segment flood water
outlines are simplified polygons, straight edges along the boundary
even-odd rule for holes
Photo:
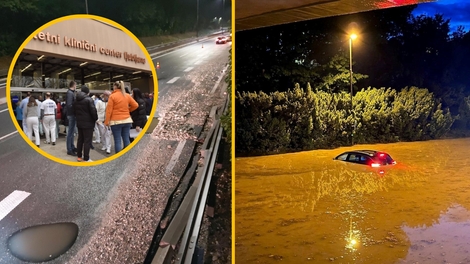
[[[368,145],[360,145],[329,150],[321,150],[269,156],[245,158],[236,158],[235,203],[236,263],[243,263],[409,263],[470,263],[470,139],[455,139],[420,142]],[[364,165],[347,164],[332,159],[343,152],[356,149],[368,149],[386,151],[399,163],[382,174]]]

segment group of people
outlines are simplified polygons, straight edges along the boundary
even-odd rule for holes
[[[91,162],[89,154],[92,143],[102,143],[102,150],[110,155],[112,146],[111,133],[113,136],[115,153],[119,152],[131,143],[130,129],[135,128],[139,133],[147,121],[147,116],[151,111],[153,102],[147,93],[143,95],[137,87],[129,91],[122,81],[114,82],[112,91],[106,91],[100,96],[95,95],[91,97],[89,89],[86,85],[82,86],[80,91],[76,94],[76,81],[71,81],[64,101],[51,99],[51,93],[46,93],[46,100],[42,102],[28,92],[27,97],[20,101],[15,110],[18,122],[32,142],[34,132],[35,144],[40,148],[40,135],[45,134],[45,143],[55,145],[59,134],[59,124],[61,123],[66,127],[67,141],[67,155],[77,156],[77,162]],[[78,133],[77,145],[75,148],[74,139],[76,133]],[[95,141],[91,140],[95,131]]]
[[[132,95],[126,92],[126,88],[121,80],[113,84],[113,92],[105,91],[102,97],[97,97],[94,101],[89,95],[89,88],[83,84],[80,91],[75,95],[76,83],[71,80],[66,96],[66,114],[68,123],[67,144],[67,155],[78,156],[76,161],[90,162],[89,152],[92,145],[93,132],[95,131],[95,138],[97,143],[101,142],[104,150],[109,154],[111,149],[111,132],[114,139],[115,154],[119,152],[130,144],[130,130],[133,126],[138,133],[145,125],[147,121],[146,111],[147,104],[140,90],[137,88],[132,89]],[[75,125],[78,129],[78,134],[77,147],[74,146],[74,129]],[[124,145],[121,144],[121,138]]]
[[[35,138],[35,144],[40,148],[40,134],[45,134],[46,139],[45,143],[55,145],[56,139],[58,137],[57,124],[56,120],[58,116],[57,105],[51,98],[51,93],[46,93],[46,100],[42,102],[38,99],[37,99],[28,92],[27,97],[20,102],[16,110],[17,118],[20,124],[30,140],[32,140],[33,131]]]

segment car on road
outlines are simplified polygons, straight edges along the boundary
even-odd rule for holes
[[[370,150],[357,150],[345,152],[341,154],[334,158],[334,160],[342,161],[369,166],[373,168],[377,168],[396,164],[396,160],[395,162],[390,155],[382,151]]]
[[[225,37],[217,37],[216,42],[216,44],[223,44],[227,43],[227,38]]]

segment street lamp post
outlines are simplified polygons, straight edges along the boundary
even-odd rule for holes
[[[353,129],[351,135],[351,141],[353,146],[354,144],[354,135],[356,126],[355,121],[356,120],[355,116],[355,112],[353,108],[353,80],[352,73],[353,75],[352,66],[352,40],[356,39],[358,35],[352,34],[349,39],[350,57],[350,85],[351,95],[350,93],[351,101],[351,110],[353,114],[353,122],[354,120]]]
[[[197,0],[197,12],[196,27],[196,35],[198,41],[198,28],[199,12],[199,0]]]

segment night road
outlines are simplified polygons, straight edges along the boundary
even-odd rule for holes
[[[465,263],[469,262],[470,238],[470,195],[468,191],[470,184],[469,155],[470,139],[455,139],[405,143],[363,145],[327,150],[317,150],[288,154],[236,159],[237,176],[236,181],[236,259],[241,263],[278,263],[280,259],[287,263],[353,263]],[[367,165],[350,164],[332,159],[341,153],[355,149],[369,149],[385,151],[391,155],[398,163],[383,174],[367,169]]]
[[[158,62],[161,67],[157,71],[159,90],[159,107],[157,110],[162,107],[160,103],[165,104],[170,91],[178,87],[186,87],[194,74],[210,61],[227,61],[229,55],[228,51],[231,46],[231,42],[224,44],[216,44],[215,41],[216,37],[209,37],[209,38],[170,52],[160,55],[156,55],[152,56],[152,52],[149,52],[156,68]],[[220,71],[224,69],[215,69],[215,71]]]
[[[59,164],[44,157],[29,146],[18,133],[10,134],[16,130],[11,120],[6,104],[0,104],[0,163],[0,201],[15,191],[20,191],[30,193],[0,221],[0,263],[23,263],[9,253],[7,247],[7,239],[15,232],[24,228],[36,225],[66,222],[76,223],[79,228],[78,239],[67,253],[48,263],[142,263],[168,197],[179,179],[161,172],[168,169],[169,163],[181,138],[163,138],[148,134],[132,149],[119,158],[107,163],[91,167],[75,167]],[[161,67],[157,72],[159,88],[159,96],[157,112],[164,113],[161,122],[170,117],[169,110],[175,110],[174,104],[188,98],[180,97],[191,95],[193,91],[205,90],[207,95],[215,88],[228,60],[230,44],[215,45],[215,37],[177,49],[166,54],[153,55],[154,63],[159,62]],[[195,108],[203,115],[208,115],[212,101],[200,101],[202,105],[187,111],[192,113]],[[172,164],[176,171],[179,164]],[[217,97],[221,94],[218,89]]]

